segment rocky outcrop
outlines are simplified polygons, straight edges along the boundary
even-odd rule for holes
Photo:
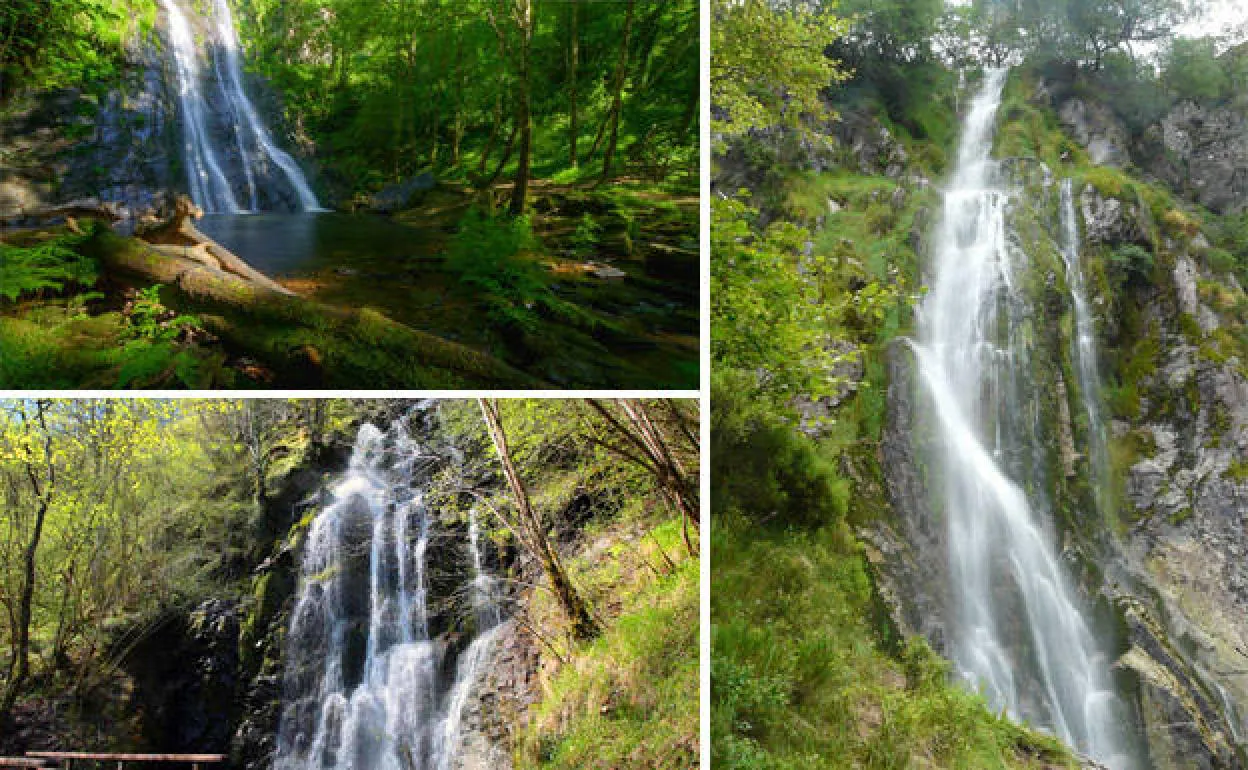
[[[1248,203],[1248,114],[1231,105],[1205,106],[1192,101],[1181,101],[1157,125],[1147,130],[1137,145],[1135,159],[1140,166],[1203,205],[1221,214],[1242,211]]]
[[[525,714],[541,697],[537,675],[541,657],[532,636],[513,620],[508,620],[499,628],[483,667],[485,674],[470,691],[463,707],[462,751],[453,761],[453,770],[509,770],[513,765],[508,747],[514,745],[518,726],[524,723]]]
[[[416,203],[419,195],[436,187],[437,181],[431,173],[424,172],[402,182],[388,186],[372,196],[370,200],[371,209],[385,213],[393,213],[408,208]]]
[[[172,613],[157,621],[158,626],[125,652],[120,664],[134,679],[136,704],[142,712],[141,727],[145,744],[151,751],[161,753],[207,753],[224,751],[229,745],[238,679],[240,615],[238,604],[230,600],[213,599],[204,602],[185,615]]]
[[[889,129],[871,115],[854,111],[843,113],[840,120],[832,124],[832,134],[836,139],[842,151],[851,162],[844,164],[864,174],[880,174],[899,179],[907,167],[909,157],[904,145],[894,137]]]
[[[1091,244],[1119,245],[1126,243],[1133,243],[1144,246],[1151,246],[1149,214],[1139,201],[1126,201],[1116,197],[1103,194],[1089,183],[1080,193],[1079,204],[1084,224],[1086,241]]]
[[[882,468],[888,501],[894,516],[894,522],[881,521],[859,534],[868,545],[867,553],[878,591],[884,599],[894,627],[903,634],[922,634],[941,654],[949,654],[945,626],[948,609],[947,588],[950,583],[943,554],[947,553],[945,531],[931,509],[923,465],[919,459],[922,413],[919,404],[920,395],[912,353],[899,339],[888,350],[887,418],[881,439]]]
[[[1091,102],[1075,97],[1064,101],[1058,109],[1058,117],[1070,135],[1086,149],[1090,159],[1094,164],[1120,167],[1130,161],[1130,136],[1126,128],[1109,107],[1097,102]]]
[[[1248,703],[1248,483],[1241,469],[1248,468],[1248,380],[1241,362],[1244,351],[1216,332],[1222,324],[1217,313],[1200,299],[1199,284],[1221,283],[1215,276],[1202,273],[1191,258],[1182,253],[1175,259],[1173,308],[1159,298],[1144,309],[1160,325],[1160,358],[1156,370],[1141,379],[1141,420],[1136,424],[1117,423],[1115,433],[1124,438],[1130,432],[1142,455],[1125,470],[1125,514],[1135,523],[1124,544],[1126,561],[1140,585],[1141,606],[1159,630],[1156,635],[1174,647],[1174,665],[1163,665],[1174,677],[1151,676],[1154,692],[1144,691],[1145,704],[1156,711],[1161,724],[1174,724],[1177,705],[1184,705],[1189,721],[1201,728],[1198,735],[1175,731],[1174,740],[1156,751],[1177,757],[1191,756],[1189,744],[1199,738],[1217,760],[1213,767],[1248,767],[1243,755],[1244,715],[1234,704]],[[1182,317],[1200,319],[1196,329],[1183,330]],[[1193,767],[1176,758],[1168,767]],[[1187,672],[1186,680],[1176,674],[1180,668]]]
[[[184,182],[174,174],[178,149],[176,95],[171,91],[160,33],[153,30],[147,38],[131,40],[126,49],[127,62],[121,82],[101,98],[74,90],[35,93],[22,96],[0,116],[0,221],[23,224],[31,213],[77,199],[94,199],[112,207],[121,219],[165,211],[170,191],[183,188]]]

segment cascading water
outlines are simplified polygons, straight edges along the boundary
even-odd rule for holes
[[[1074,344],[1072,352],[1080,393],[1088,423],[1089,465],[1099,507],[1104,511],[1108,505],[1107,494],[1109,470],[1105,432],[1100,413],[1098,358],[1094,322],[1087,299],[1080,258],[1080,243],[1078,222],[1073,200],[1071,179],[1063,179],[1060,185],[1060,216],[1062,235],[1060,249],[1066,268],[1066,277],[1074,310]]]
[[[214,79],[206,85],[201,65],[201,56],[190,19],[176,0],[161,0],[169,20],[171,42],[175,59],[183,123],[184,151],[192,200],[207,213],[242,213],[235,190],[245,186],[251,211],[260,208],[259,186],[264,185],[270,200],[278,197],[282,185],[294,195],[293,205],[301,211],[323,211],[301,170],[290,155],[276,145],[244,89],[238,39],[227,0],[213,0],[212,24],[200,24],[198,29],[212,47]],[[271,173],[270,163],[281,173]],[[224,106],[213,110],[214,102]],[[228,154],[224,148],[233,145]]]
[[[457,581],[451,597],[435,596],[431,561],[465,545],[440,528],[422,493],[444,458],[413,437],[404,417],[384,431],[367,424],[360,429],[347,472],[332,490],[332,500],[312,522],[307,537],[296,604],[292,612],[285,657],[285,697],[274,766],[280,770],[443,770],[452,768],[461,745],[464,707],[485,667],[502,619],[493,578],[486,572],[474,515],[469,540],[471,575]],[[443,675],[448,645],[432,637],[433,603],[452,603],[455,595],[469,597],[476,635],[457,660],[453,679]]]
[[[914,345],[918,368],[932,401],[937,442],[930,458],[943,493],[938,505],[947,518],[950,571],[955,608],[950,624],[953,660],[965,678],[983,692],[993,707],[1054,731],[1062,740],[1118,770],[1129,766],[1116,725],[1119,705],[1110,683],[1108,665],[1078,607],[1048,535],[1036,520],[1044,501],[1028,499],[1022,482],[1036,463],[1023,459],[1037,451],[1034,401],[1027,389],[1027,302],[1021,288],[1026,256],[1010,246],[1005,220],[1009,199],[990,154],[994,125],[1007,71],[990,69],[966,116],[953,178],[944,195],[944,211],[935,239],[935,262],[931,289],[921,308],[920,341]]]
[[[196,204],[208,212],[238,213],[240,209],[224,172],[208,126],[208,110],[199,87],[200,77],[199,56],[188,20],[174,0],[161,0],[169,20],[170,42],[173,48],[183,126],[184,154],[191,196]]]
[[[226,82],[221,84],[236,112],[245,118],[246,132],[240,127],[236,128],[241,138],[245,132],[263,152],[264,156],[276,163],[294,189],[302,210],[309,211],[323,210],[301,171],[291,156],[276,146],[243,88],[238,40],[232,15],[227,0],[215,0],[216,19],[219,43],[225,60]],[[248,153],[244,150],[242,155],[249,181],[253,176]],[[252,182],[252,209],[256,207],[255,203],[254,182]],[[247,144],[240,138],[240,145]]]

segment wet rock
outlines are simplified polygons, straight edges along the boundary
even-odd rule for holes
[[[402,182],[388,186],[372,196],[370,204],[373,209],[387,213],[393,213],[410,207],[414,204],[414,200],[419,194],[433,189],[437,183],[435,178],[430,172],[424,172]]]
[[[153,630],[125,652],[121,665],[134,678],[136,689],[135,699],[142,711],[142,729],[146,743],[155,753],[223,752],[229,745],[239,669],[238,648],[241,620],[238,604],[232,600],[213,599],[204,602],[185,615],[172,614],[162,619]]]

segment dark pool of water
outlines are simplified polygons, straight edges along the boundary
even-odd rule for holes
[[[377,217],[332,213],[285,214],[207,215],[195,223],[198,228],[258,270],[274,277],[308,275],[328,268],[358,263],[408,259],[421,254],[424,244],[421,232]]]

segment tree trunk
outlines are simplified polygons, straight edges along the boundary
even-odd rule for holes
[[[512,491],[519,518],[518,527],[512,528],[524,531],[534,556],[538,559],[551,585],[552,590],[571,623],[574,637],[583,642],[596,637],[600,631],[598,625],[591,615],[584,600],[575,589],[562,565],[557,552],[547,536],[541,523],[531,506],[525,487],[512,461],[501,422],[496,400],[481,398],[479,402],[490,434],[501,462],[505,476]]]
[[[499,132],[499,128],[502,122],[503,116],[503,111],[501,91],[496,96],[492,123],[490,132],[480,157],[477,170],[478,176],[484,176],[488,164],[488,160],[491,154]]]
[[[526,206],[531,162],[532,136],[530,61],[533,23],[531,0],[518,0],[516,15],[521,37],[519,60],[517,111],[517,121],[520,142],[518,166],[516,172],[509,212],[513,216],[520,216],[524,214]]]
[[[635,9],[635,0],[628,0],[625,22],[621,43],[614,87],[613,103],[611,108],[609,137],[603,160],[602,181],[606,182],[612,178],[614,157],[617,148],[619,120],[622,109],[622,93],[627,76],[628,50]]]
[[[570,164],[575,169],[578,165],[578,141],[579,129],[578,98],[579,38],[578,19],[580,11],[579,3],[575,0],[570,0],[570,29],[569,82],[570,112],[569,143],[570,149],[569,156]]]
[[[23,552],[23,581],[19,603],[16,633],[16,661],[0,704],[0,727],[7,726],[14,704],[29,674],[30,631],[34,595],[36,584],[37,554],[56,481],[55,468],[51,444],[52,439],[46,425],[43,401],[36,401],[35,405],[38,424],[43,435],[46,470],[46,476],[42,483],[30,457],[25,463],[27,476],[36,500],[36,506],[34,526],[29,540]]]
[[[490,187],[496,182],[503,172],[513,153],[519,128],[519,125],[513,125],[510,132],[503,154],[493,174],[483,182],[482,187]]]
[[[443,368],[472,382],[491,383],[504,387],[539,387],[542,383],[492,357],[459,344],[403,325],[379,314],[325,305],[301,297],[281,294],[237,276],[188,259],[160,254],[138,240],[122,238],[106,228],[100,228],[84,246],[84,253],[96,257],[107,272],[139,277],[150,283],[164,284],[174,291],[184,309],[189,303],[212,331],[280,370],[307,366],[307,361],[280,336],[268,337],[265,330],[272,322],[281,327],[312,328],[332,344],[358,344],[358,339],[370,339],[377,355],[395,357],[394,365],[401,371],[414,366]],[[248,317],[247,323],[237,323],[239,314]]]

